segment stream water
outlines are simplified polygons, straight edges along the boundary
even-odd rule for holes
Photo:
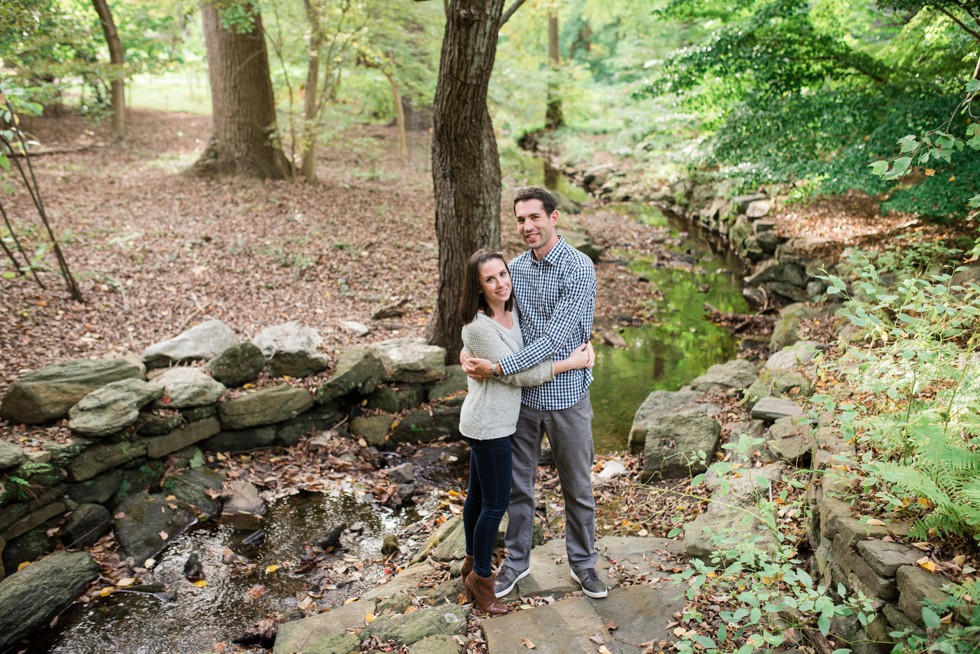
[[[167,590],[159,593],[117,591],[86,606],[77,604],[61,615],[56,625],[32,639],[26,654],[103,654],[109,652],[132,654],[192,653],[213,651],[213,644],[239,639],[264,617],[292,611],[311,585],[306,575],[297,572],[306,544],[314,541],[342,522],[354,527],[341,537],[341,548],[323,560],[334,582],[321,584],[316,601],[331,608],[382,583],[382,566],[363,563],[382,559],[381,544],[385,534],[397,533],[420,516],[411,510],[397,512],[361,500],[352,491],[328,494],[298,494],[270,505],[263,527],[266,539],[259,545],[242,544],[248,533],[217,525],[195,529],[179,537],[162,553],[152,573],[152,583]],[[192,551],[198,554],[204,573],[205,586],[196,586],[184,578],[184,565]],[[231,565],[222,561],[228,550],[249,558],[249,565]]]

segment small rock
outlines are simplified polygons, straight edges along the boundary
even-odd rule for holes
[[[381,548],[381,552],[384,556],[388,556],[398,551],[399,549],[399,543],[397,535],[390,534],[385,536]]]
[[[183,572],[186,579],[192,582],[204,579],[204,569],[199,556],[196,552],[192,552],[188,557],[184,565]]]

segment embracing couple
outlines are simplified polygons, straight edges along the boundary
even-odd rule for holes
[[[468,378],[468,393],[461,411],[460,430],[471,447],[468,490],[463,512],[467,554],[461,570],[467,595],[479,608],[491,614],[507,613],[508,608],[497,600],[513,591],[518,581],[529,575],[535,507],[534,484],[543,435],[547,434],[559,476],[565,506],[567,555],[572,577],[590,598],[604,598],[609,591],[596,574],[595,505],[591,480],[593,453],[591,422],[593,414],[588,391],[594,357],[590,340],[596,296],[596,276],[591,260],[570,245],[556,232],[558,216],[554,198],[543,188],[531,187],[518,191],[513,203],[518,233],[530,249],[510,262],[509,267],[499,252],[477,251],[468,262],[460,312],[464,350],[460,358]],[[509,514],[505,542],[508,554],[495,576],[492,570],[492,555],[503,513]]]

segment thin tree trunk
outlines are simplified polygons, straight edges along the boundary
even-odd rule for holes
[[[308,67],[304,102],[303,125],[301,140],[301,171],[304,178],[308,181],[316,180],[315,165],[315,155],[318,119],[318,88],[320,69],[320,57],[323,38],[319,10],[314,1],[304,0],[304,4],[311,31]]]
[[[397,139],[400,154],[407,155],[408,151],[407,146],[407,129],[404,108],[398,85],[392,74],[385,72],[384,73],[392,89],[393,99],[396,116]]]
[[[126,137],[125,96],[125,69],[124,52],[118,32],[111,12],[106,0],[93,0],[94,7],[99,17],[102,28],[109,52],[112,70],[111,91],[112,125],[111,132],[113,140],[122,140]]]
[[[434,105],[432,160],[440,275],[436,307],[428,329],[429,341],[447,348],[447,360],[455,361],[462,346],[461,328],[456,309],[461,294],[465,264],[472,253],[479,248],[498,249],[500,242],[500,169],[497,147],[487,104],[487,91],[495,57],[498,32],[504,0],[455,0],[450,3],[441,53],[440,67]]]
[[[564,123],[559,83],[560,64],[559,29],[557,11],[551,11],[548,17],[549,45],[549,75],[547,95],[546,124],[546,129],[552,130],[562,127]]]
[[[250,33],[239,33],[222,27],[218,9],[213,1],[202,5],[202,19],[207,52],[209,76],[212,93],[213,133],[206,150],[192,168],[192,172],[205,176],[238,175],[261,178],[283,179],[292,176],[293,167],[281,150],[277,130],[274,95],[271,82],[267,48],[260,14],[254,9],[254,27]]]

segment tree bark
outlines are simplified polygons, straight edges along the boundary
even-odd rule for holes
[[[557,11],[551,11],[548,16],[549,48],[549,75],[547,95],[546,123],[544,127],[548,130],[553,130],[562,127],[564,123],[560,90],[558,80],[560,69],[559,29]]]
[[[392,91],[394,107],[396,115],[396,124],[399,153],[404,156],[408,154],[407,141],[407,129],[404,108],[398,84],[393,75],[389,72],[382,70],[383,73],[388,81]]]
[[[212,98],[213,132],[206,150],[192,168],[192,172],[204,176],[235,175],[260,178],[284,179],[292,175],[293,167],[279,146],[274,97],[270,75],[268,56],[260,14],[254,9],[254,26],[251,32],[241,33],[222,27],[218,8],[211,1],[201,6]]]
[[[500,242],[500,187],[501,177],[497,147],[487,103],[487,91],[496,53],[497,38],[504,0],[454,0],[449,3],[434,104],[432,161],[440,276],[436,307],[428,331],[429,341],[447,348],[447,362],[457,360],[462,345],[461,328],[456,309],[461,295],[465,266],[471,254],[479,248],[498,249]]]
[[[105,39],[108,47],[112,72],[111,87],[111,98],[112,122],[111,133],[113,140],[122,140],[126,137],[125,100],[125,69],[124,52],[118,32],[110,9],[106,0],[93,0],[94,7],[99,17]]]
[[[310,45],[306,87],[304,101],[303,127],[301,137],[301,171],[304,178],[308,181],[316,180],[315,167],[315,154],[318,118],[318,90],[320,54],[323,38],[319,10],[315,3],[310,0],[304,0],[304,5],[311,30]]]

